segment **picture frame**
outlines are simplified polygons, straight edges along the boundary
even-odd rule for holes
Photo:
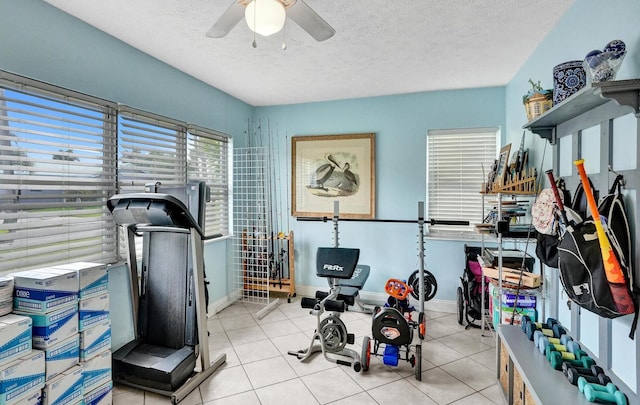
[[[494,188],[498,188],[504,185],[505,176],[508,170],[509,162],[509,157],[511,146],[511,144],[507,144],[501,148],[498,157],[496,172],[496,176],[494,182]]]
[[[370,133],[351,134],[296,136],[291,137],[291,215],[295,217],[333,217],[334,200],[339,202],[339,218],[375,219],[375,133]]]

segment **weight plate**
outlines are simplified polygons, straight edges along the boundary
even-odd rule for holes
[[[335,353],[341,351],[346,346],[348,337],[346,327],[340,319],[334,316],[329,316],[322,320],[320,326],[320,333],[322,336],[324,346],[327,351],[331,353]]]
[[[435,277],[430,271],[424,270],[424,280],[425,292],[424,290],[425,301],[429,301],[435,297],[437,290],[437,281]],[[419,287],[419,279],[418,274],[419,270],[416,270],[410,275],[408,283],[412,288],[411,294],[416,300],[420,300]]]

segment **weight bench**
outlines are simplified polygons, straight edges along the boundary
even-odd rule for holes
[[[358,264],[355,269],[350,279],[338,279],[339,290],[338,293],[338,299],[344,301],[348,307],[354,307],[357,312],[373,313],[373,308],[365,306],[360,297],[359,292],[364,286],[370,274],[370,266]],[[325,298],[330,293],[321,291],[316,291],[316,298],[321,299]]]
[[[346,310],[346,301],[340,298],[341,282],[351,279],[355,271],[359,255],[359,249],[345,248],[318,248],[316,256],[316,276],[328,279],[330,288],[329,292],[316,291],[316,298],[302,297],[301,302],[301,307],[311,309],[310,314],[317,317],[317,325],[308,348],[304,350],[289,351],[288,354],[295,356],[300,360],[305,360],[314,353],[321,351],[327,360],[341,365],[352,366],[357,373],[361,370],[360,355],[355,351],[344,346],[354,343],[354,335],[347,333],[346,327],[338,315]]]

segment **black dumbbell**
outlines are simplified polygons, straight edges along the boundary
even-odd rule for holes
[[[599,374],[604,374],[604,370],[601,367],[594,364],[589,367],[584,367],[575,365],[565,360],[562,365],[562,373],[566,376],[569,368],[575,369],[579,374],[584,375],[591,375],[596,376]],[[602,384],[605,385],[607,384]]]
[[[570,367],[567,371],[566,377],[572,385],[577,385],[578,379],[579,377],[583,377],[588,383],[603,385],[604,386],[611,382],[610,378],[603,373],[599,373],[595,375],[590,375],[591,373],[587,374],[583,374],[579,373],[576,369]]]

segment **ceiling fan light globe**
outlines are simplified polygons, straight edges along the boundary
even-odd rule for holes
[[[245,10],[245,19],[250,29],[255,32],[263,36],[269,36],[278,32],[283,28],[286,16],[285,8],[281,2],[276,0],[255,0],[248,4]]]

